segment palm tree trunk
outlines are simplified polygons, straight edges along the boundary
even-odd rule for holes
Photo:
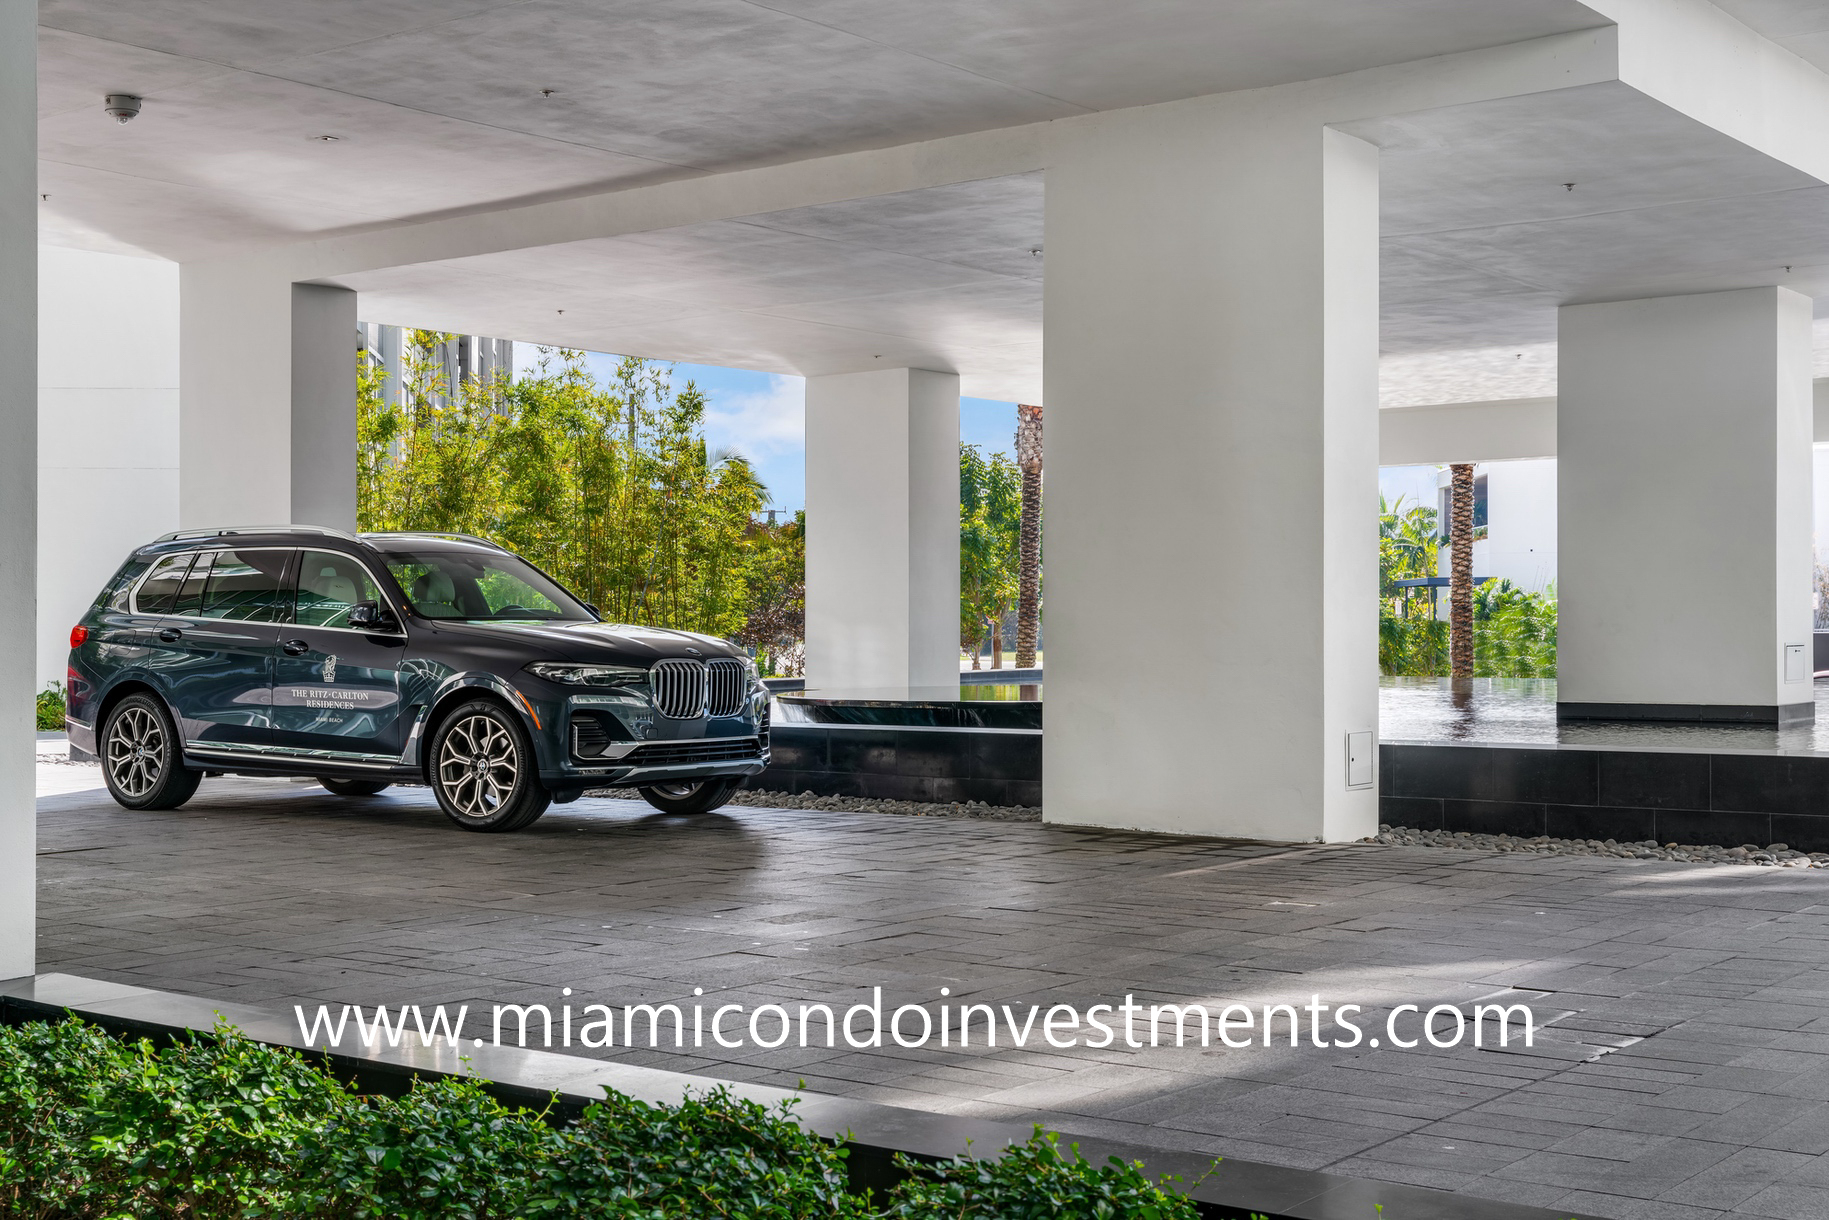
[[[1472,464],[1453,464],[1451,470],[1450,518],[1450,678],[1459,683],[1471,679],[1474,671],[1472,550],[1474,527],[1474,469]]]
[[[1000,671],[1003,667],[1003,644],[1002,621],[1000,617],[993,621],[991,634],[992,646],[992,662],[991,669]]]
[[[1041,585],[1040,561],[1041,553],[1040,523],[1042,479],[1042,406],[1019,404],[1016,438],[1017,459],[1022,478],[1019,535],[1019,569],[1015,664],[1017,668],[1033,668],[1036,663]]]

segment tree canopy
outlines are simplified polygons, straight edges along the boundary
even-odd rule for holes
[[[450,336],[414,330],[405,342],[399,387],[387,387],[383,369],[364,360],[358,370],[358,519],[362,530],[418,530],[469,533],[493,540],[537,564],[610,619],[738,637],[749,627],[759,600],[768,602],[779,621],[782,599],[804,583],[804,524],[768,528],[754,520],[767,503],[768,491],[741,455],[709,453],[701,432],[706,399],[692,382],[675,391],[667,366],[630,358],[622,360],[610,385],[599,385],[577,351],[546,353],[536,371],[518,378],[472,379],[447,387],[435,351]]]

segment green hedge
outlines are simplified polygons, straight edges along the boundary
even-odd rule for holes
[[[915,1175],[880,1200],[847,1188],[844,1150],[801,1130],[784,1107],[771,1110],[719,1090],[674,1107],[651,1106],[614,1093],[568,1125],[529,1110],[506,1108],[470,1079],[421,1080],[403,1097],[361,1096],[295,1052],[251,1042],[226,1029],[165,1045],[123,1040],[76,1020],[0,1027],[0,1214],[25,1220],[118,1220],[129,1217],[454,1220],[567,1217],[680,1220],[690,1217],[999,1220],[1070,1218],[1188,1220],[1197,1214],[1187,1198],[1163,1192],[1133,1164],[1092,1165],[1040,1133],[996,1162],[961,1159],[933,1167],[902,1162]]]

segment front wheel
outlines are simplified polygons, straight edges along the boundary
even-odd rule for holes
[[[477,700],[459,706],[443,720],[431,744],[431,785],[442,811],[462,829],[484,832],[509,832],[530,825],[546,812],[552,794],[540,783],[532,742],[513,714],[493,701]]]
[[[343,796],[368,796],[377,795],[391,786],[388,782],[364,781],[320,778],[319,782],[323,788],[334,795]]]
[[[197,790],[203,773],[184,767],[178,736],[170,714],[161,700],[149,694],[132,694],[112,708],[100,736],[100,750],[106,784],[113,798],[125,808],[137,810],[163,810],[181,807]]]
[[[657,809],[670,814],[698,814],[715,810],[728,802],[743,781],[737,778],[720,778],[695,781],[686,781],[649,785],[638,789],[644,799]]]

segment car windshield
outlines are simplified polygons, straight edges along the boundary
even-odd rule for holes
[[[500,622],[595,621],[592,613],[535,568],[511,554],[496,552],[426,550],[390,552],[385,560],[416,614],[429,619]]]

